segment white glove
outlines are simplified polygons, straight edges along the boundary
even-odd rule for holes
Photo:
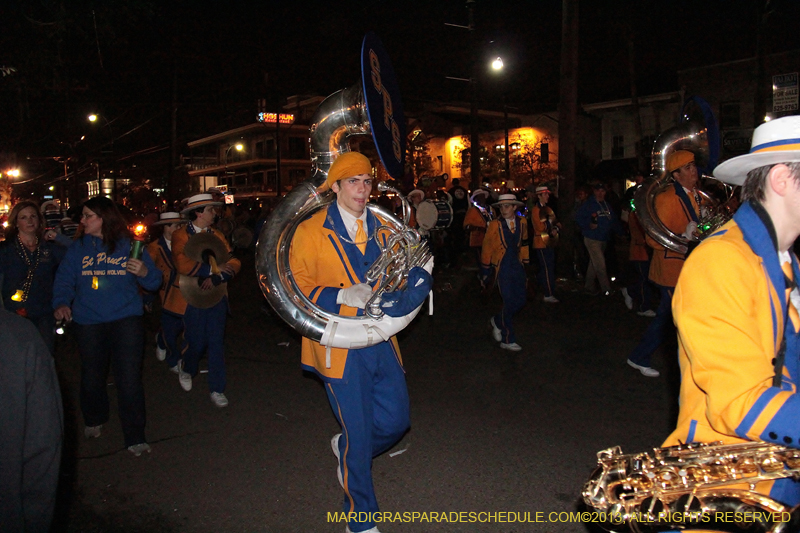
[[[363,309],[371,297],[373,292],[371,287],[367,284],[362,283],[340,290],[337,296],[337,303],[356,308],[361,308]]]
[[[699,238],[694,234],[697,230],[698,226],[696,222],[690,221],[687,225],[685,230],[682,236],[688,240],[696,241]]]

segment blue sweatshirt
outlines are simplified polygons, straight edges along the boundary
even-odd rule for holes
[[[578,208],[575,215],[576,221],[581,230],[584,237],[595,240],[602,241],[608,241],[611,237],[613,233],[618,233],[619,231],[617,216],[610,207],[607,201],[600,202],[592,195],[582,204]],[[593,214],[596,214],[596,221],[597,227],[592,230],[590,226],[593,221]]]
[[[114,253],[109,256],[101,238],[84,235],[70,246],[57,271],[53,291],[53,309],[66,305],[71,307],[73,319],[77,324],[86,325],[110,322],[131,316],[139,316],[143,314],[143,303],[138,286],[150,291],[159,290],[163,274],[155,265],[147,252],[141,258],[148,270],[147,275],[140,278],[126,271],[131,243],[130,239],[124,238],[117,241]],[[97,289],[93,288],[93,278],[97,279]]]

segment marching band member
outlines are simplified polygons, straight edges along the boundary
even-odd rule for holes
[[[550,189],[546,186],[540,186],[535,189],[537,199],[531,210],[531,218],[534,234],[534,247],[539,267],[537,274],[538,282],[544,293],[544,301],[548,303],[560,303],[554,295],[555,285],[555,243],[562,225],[556,219],[554,212],[547,204],[550,196]]]
[[[392,447],[409,428],[409,400],[397,338],[391,339],[366,348],[357,349],[327,348],[307,338],[302,341],[302,367],[320,377],[324,383],[329,403],[342,429],[330,442],[338,463],[337,475],[344,490],[343,511],[376,513],[378,506],[372,479],[372,459]],[[371,236],[382,222],[366,208],[373,182],[371,163],[363,154],[347,152],[340,155],[330,167],[326,183],[336,194],[336,201],[298,225],[290,252],[291,269],[300,290],[319,307],[342,316],[363,315],[363,308],[372,295],[372,288],[363,281],[368,268],[380,255],[380,247]],[[431,278],[422,268],[413,268],[408,275],[409,286],[407,307],[397,316],[403,316],[421,304],[430,289]],[[373,521],[362,522],[350,520],[346,532],[379,533]]]
[[[465,231],[469,232],[469,246],[473,250],[476,261],[476,265],[480,265],[481,261],[481,251],[488,224],[492,219],[492,214],[490,209],[487,204],[490,194],[487,190],[481,188],[474,191],[470,198],[470,206],[465,216],[463,224]]]
[[[417,206],[418,208],[419,204],[425,200],[425,194],[422,190],[418,189],[414,189],[406,195],[406,199],[407,199],[410,205],[411,211],[409,222],[409,226],[415,229],[419,229],[419,227],[416,216]]]
[[[183,319],[187,303],[179,289],[179,275],[174,264],[172,249],[172,235],[181,225],[187,222],[178,212],[165,212],[160,214],[159,219],[150,226],[163,226],[163,234],[148,245],[147,250],[157,267],[162,273],[163,280],[159,293],[162,304],[160,323],[160,329],[156,336],[156,354],[159,361],[166,360],[169,368],[174,372],[178,373],[178,363],[185,349],[186,339],[179,346],[178,341],[183,329]]]
[[[526,219],[516,215],[516,208],[525,205],[516,199],[515,194],[501,194],[493,207],[498,207],[501,217],[490,222],[483,242],[481,272],[482,285],[485,285],[494,270],[503,302],[503,307],[500,313],[491,318],[490,322],[494,339],[499,342],[502,349],[513,351],[521,351],[521,346],[517,343],[512,323],[513,317],[525,305],[527,280],[524,267],[529,261],[529,245]]]
[[[649,236],[646,241],[654,250],[649,272],[649,279],[659,287],[661,299],[656,315],[648,327],[639,343],[628,358],[627,363],[647,377],[657,377],[661,374],[651,367],[651,356],[667,337],[672,329],[671,301],[678,278],[686,258],[685,254],[667,249]],[[658,195],[655,200],[655,214],[673,233],[697,240],[695,234],[700,215],[701,200],[697,190],[699,176],[693,153],[685,150],[677,150],[668,155],[666,163],[666,170],[674,179],[673,186]]]
[[[206,353],[208,358],[208,381],[211,401],[219,408],[228,406],[228,399],[224,393],[226,388],[226,375],[223,338],[229,306],[228,299],[226,295],[212,307],[201,309],[187,303],[184,315],[184,335],[187,345],[182,361],[178,365],[179,384],[187,392],[191,390],[193,377],[198,373],[199,360]],[[211,228],[218,214],[218,207],[223,204],[214,200],[210,194],[199,194],[189,198],[186,206],[181,213],[188,216],[190,223],[174,232],[172,240],[172,248],[174,263],[179,274],[200,278],[202,290],[209,290],[213,287],[229,281],[239,272],[241,265],[239,259],[232,257],[225,262],[218,265],[219,273],[213,273],[211,263],[193,261],[183,252],[190,237],[198,233],[207,232],[212,234],[222,242],[228,253],[233,251],[221,231]]]
[[[81,360],[80,404],[85,423],[84,435],[88,438],[100,438],[102,426],[110,418],[107,380],[109,363],[113,372],[125,445],[136,457],[151,450],[145,439],[145,404],[142,370],[144,343],[143,303],[139,288],[154,291],[161,285],[161,274],[147,253],[140,260],[130,257],[131,242],[124,218],[113,201],[103,196],[96,196],[83,204],[79,236],[68,249],[57,271],[53,291],[53,306],[56,320],[72,320]]]
[[[761,441],[799,448],[800,395],[796,387],[800,380],[800,326],[798,284],[800,269],[792,246],[800,234],[800,116],[788,116],[762,124],[754,131],[750,153],[723,162],[714,171],[715,178],[733,185],[743,185],[741,206],[731,220],[702,242],[686,261],[676,286],[672,310],[678,330],[679,359],[682,376],[677,427],[663,445],[670,446],[682,443],[721,441],[726,444]],[[791,508],[800,502],[800,483],[793,478],[756,483],[756,492],[766,494]]]

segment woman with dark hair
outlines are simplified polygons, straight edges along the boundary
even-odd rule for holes
[[[143,303],[138,287],[153,291],[161,286],[161,273],[147,253],[140,259],[130,258],[131,238],[123,217],[114,203],[106,197],[98,196],[86,201],[82,209],[81,224],[76,241],[69,249],[57,272],[54,289],[53,305],[56,320],[74,320],[73,330],[78,344],[81,360],[80,402],[85,424],[84,434],[87,438],[100,436],[102,426],[110,418],[106,381],[110,363],[118,393],[119,412],[126,448],[137,456],[150,449],[145,439],[145,404],[142,377],[142,366],[144,346]]]
[[[5,240],[0,245],[0,276],[2,280],[2,298],[5,309],[27,318],[33,322],[41,334],[52,355],[54,347],[54,319],[51,305],[55,272],[66,251],[66,247],[49,242],[56,238],[56,232],[52,230],[43,231],[41,214],[37,205],[30,201],[23,201],[16,204],[9,214]]]

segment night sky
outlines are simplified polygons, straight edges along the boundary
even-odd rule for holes
[[[16,73],[0,78],[0,118],[5,126],[0,134],[1,149],[46,154],[83,134],[87,111],[101,112],[110,122],[118,153],[126,140],[142,149],[157,146],[169,137],[169,113],[174,87],[179,105],[179,136],[184,141],[251,122],[257,98],[266,98],[272,107],[292,94],[328,94],[358,81],[360,44],[365,31],[374,31],[382,39],[392,59],[406,105],[428,100],[469,101],[469,84],[445,79],[449,76],[469,78],[471,60],[469,31],[444,25],[469,23],[465,0],[312,2],[211,2],[204,0],[116,0],[105,2],[32,0],[6,3],[0,9],[0,66],[14,66]],[[583,3],[580,7],[580,101],[586,103],[629,97],[628,35],[634,44],[639,95],[678,90],[676,70],[755,56],[758,2],[708,0],[624,1]],[[482,67],[478,75],[481,106],[500,108],[504,92],[510,105],[525,111],[553,111],[557,107],[561,40],[561,1],[478,0],[475,9],[477,52],[482,66],[500,54],[507,65],[501,78]],[[775,0],[768,3],[772,11],[766,19],[763,46],[766,53],[800,48],[800,1]]]

